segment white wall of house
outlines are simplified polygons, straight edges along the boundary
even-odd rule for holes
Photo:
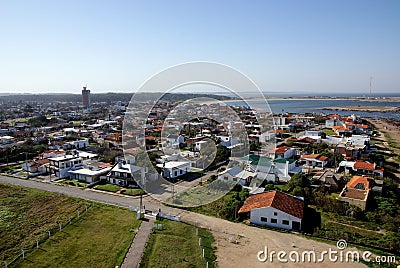
[[[167,162],[163,168],[163,173],[164,177],[173,178],[175,178],[185,174],[190,171],[190,163],[188,162]],[[158,164],[158,166],[162,166],[162,164]]]
[[[250,211],[250,222],[254,224],[267,226],[284,229],[291,230],[293,229],[293,222],[298,222],[301,229],[301,219],[300,219],[282,211],[271,207],[260,208],[254,209]],[[276,219],[276,223],[272,221]]]

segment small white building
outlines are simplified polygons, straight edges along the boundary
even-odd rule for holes
[[[190,162],[184,161],[173,161],[169,162],[166,162],[162,164],[157,164],[157,166],[163,168],[163,177],[168,178],[175,178],[183,175],[189,172],[190,170]]]
[[[88,139],[81,139],[83,140],[78,140],[70,142],[65,143],[63,146],[64,149],[83,149],[88,147],[89,146],[89,142]]]
[[[304,201],[302,198],[293,196],[276,190],[252,195],[248,197],[239,211],[239,214],[245,215],[250,218],[250,222],[257,225],[261,225],[278,228],[297,231],[301,231],[304,212]]]
[[[244,170],[240,167],[239,166],[235,166],[235,167],[230,168],[218,174],[218,179],[222,181],[228,181],[241,184],[242,185],[249,185],[252,180],[252,179],[256,177],[257,173],[252,171]]]
[[[70,178],[75,180],[84,181],[88,183],[92,183],[99,180],[101,175],[105,175],[110,171],[111,167],[108,168],[98,169],[83,168],[75,170],[69,171]]]

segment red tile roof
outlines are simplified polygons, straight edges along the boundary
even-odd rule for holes
[[[271,191],[252,195],[248,197],[241,208],[240,207],[239,213],[243,213],[248,212],[254,209],[268,207],[272,207],[276,209],[280,210],[286,213],[301,219],[303,218],[304,208],[304,201],[297,198],[288,194],[279,191],[273,190],[275,191]]]
[[[375,163],[371,163],[362,161],[356,161],[355,165],[354,163],[354,168],[358,170],[359,169],[363,170],[367,170],[374,171],[375,169],[375,165],[376,167]]]
[[[280,147],[279,147],[275,149],[275,152],[278,153],[283,153],[290,149],[290,147],[284,146]]]
[[[302,155],[301,158],[305,158],[309,159],[314,158],[314,159],[318,157],[320,155],[318,154],[311,154],[307,155]]]
[[[357,176],[353,176],[352,179],[345,185],[349,188],[357,188],[355,187],[359,184],[363,184],[364,185],[364,189],[362,190],[370,190],[370,185],[374,179],[369,177]]]
[[[308,155],[302,155],[301,158],[304,159],[315,159],[321,161],[325,161],[329,158],[327,156],[323,156],[319,154],[310,154]]]

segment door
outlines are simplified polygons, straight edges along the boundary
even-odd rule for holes
[[[292,221],[292,230],[299,231],[300,231],[300,225],[301,227],[300,222],[296,221]]]

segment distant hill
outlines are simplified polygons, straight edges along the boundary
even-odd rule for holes
[[[73,103],[82,102],[82,96],[79,94],[16,94],[14,95],[0,95],[0,102],[8,103],[31,102],[36,102],[40,103],[45,102],[71,102]],[[117,101],[128,102],[132,99],[133,94],[127,93],[103,93],[99,94],[91,94],[91,102],[105,102],[109,103]],[[163,98],[163,100],[171,101],[191,99],[201,97],[209,97],[220,100],[224,100],[231,99],[230,97],[218,95],[208,94],[200,94],[178,93],[166,93]],[[144,101],[148,100],[157,93],[140,93],[134,98],[139,101]]]

